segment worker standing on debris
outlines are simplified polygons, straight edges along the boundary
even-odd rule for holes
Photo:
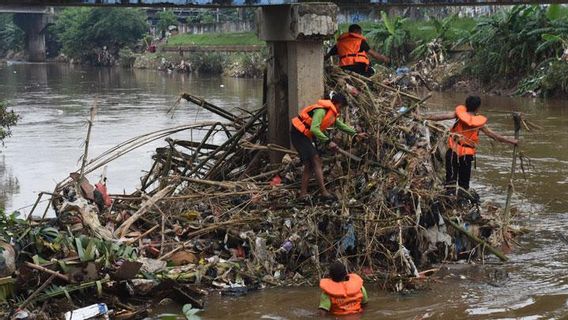
[[[322,291],[320,299],[319,309],[324,312],[339,316],[359,313],[363,311],[363,305],[367,303],[368,299],[367,293],[361,277],[356,274],[348,274],[344,265],[340,262],[335,262],[329,266],[329,278],[320,279],[320,287]]]
[[[445,182],[448,189],[453,191],[456,184],[462,189],[466,191],[469,189],[472,165],[479,140],[479,131],[483,132],[489,137],[497,141],[514,145],[519,142],[515,139],[507,138],[498,134],[490,129],[486,126],[487,121],[487,117],[478,114],[481,103],[480,97],[476,96],[468,96],[464,105],[458,105],[453,112],[427,116],[426,120],[438,121],[456,119],[455,123],[450,131],[450,136],[448,140],[448,150],[445,157],[446,174],[446,178]]]
[[[338,129],[351,135],[363,138],[367,137],[367,133],[357,133],[356,130],[342,122],[338,118],[341,108],[347,105],[345,96],[337,93],[332,95],[331,100],[320,100],[315,104],[308,106],[301,110],[298,116],[293,118],[290,131],[291,140],[292,144],[299,154],[304,166],[301,184],[300,198],[305,198],[307,195],[309,180],[312,172],[315,174],[316,180],[320,188],[322,197],[329,200],[336,198],[326,189],[323,176],[322,162],[318,150],[314,145],[312,140],[314,135],[320,143],[326,144],[332,151],[337,150],[337,145],[327,136],[324,133],[329,127],[334,126]]]
[[[364,76],[369,77],[374,74],[374,70],[370,66],[370,61],[368,55],[379,61],[387,63],[391,60],[389,58],[371,49],[365,38],[362,34],[362,28],[356,24],[350,25],[347,33],[341,34],[337,41],[337,44],[331,48],[329,52],[325,55],[324,60],[326,60],[335,55],[339,56],[339,66],[346,70],[352,71],[360,74]]]

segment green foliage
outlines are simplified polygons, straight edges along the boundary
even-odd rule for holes
[[[20,116],[16,114],[13,110],[8,110],[6,105],[0,101],[0,143],[3,143],[6,138],[11,136],[12,132],[11,131],[11,127],[15,126],[20,118]]]
[[[178,21],[176,16],[173,11],[169,10],[165,10],[163,11],[162,11],[157,14],[158,20],[158,22],[157,27],[160,32],[164,32],[167,31],[169,26],[173,25],[177,26],[178,25]]]
[[[68,8],[61,13],[52,29],[63,46],[63,52],[70,57],[78,59],[95,64],[100,63],[99,54],[103,47],[107,47],[109,52],[113,55],[117,55],[120,48],[128,47],[132,47],[143,37],[147,30],[146,16],[144,12],[136,9],[112,8],[113,9],[103,8]]]
[[[121,66],[127,68],[131,68],[134,64],[136,60],[136,54],[129,48],[121,48],[119,52],[119,61]]]
[[[82,262],[94,261],[106,267],[110,267],[114,261],[119,259],[132,260],[136,259],[138,255],[138,252],[136,248],[125,244],[120,244],[113,242],[85,236],[84,234],[76,237],[67,237],[65,241],[67,247],[77,252],[77,254]]]
[[[0,14],[0,56],[4,56],[9,50],[17,51],[23,49],[24,33],[19,27],[17,27],[13,21],[13,14]]]
[[[25,231],[29,226],[26,220],[20,218],[19,215],[20,215],[18,211],[8,214],[0,207],[0,240],[9,243],[12,238],[19,238]]]
[[[406,22],[406,18],[396,17],[394,20],[388,17],[388,16],[385,12],[381,12],[382,24],[376,28],[371,30],[368,35],[373,45],[383,54],[387,56],[396,64],[401,64],[405,62],[412,48],[412,44],[410,41],[410,34],[407,30],[403,28],[403,24]]]
[[[213,74],[219,74],[223,73],[223,68],[226,62],[227,56],[221,53],[196,53],[189,56],[189,61],[195,70],[199,72]]]
[[[487,83],[497,80],[511,80],[515,78],[532,72],[539,63],[557,55],[562,46],[556,41],[549,41],[543,38],[543,34],[566,34],[568,27],[566,18],[555,20],[549,20],[549,11],[538,6],[514,6],[511,10],[503,11],[489,17],[481,18],[471,34],[460,42],[470,42],[473,49],[473,56],[466,71]]]
[[[536,74],[529,76],[520,82],[516,94],[524,94],[528,92],[534,92],[534,93],[544,97],[550,97],[558,95],[564,95],[568,94],[568,62],[558,60],[554,60],[547,63],[542,67],[539,70]]]
[[[422,30],[431,30],[433,33],[432,38],[428,39],[418,40],[418,46],[411,52],[411,56],[418,59],[423,58],[428,52],[429,46],[434,42],[439,43],[444,54],[453,44],[453,40],[457,34],[464,34],[465,30],[454,28],[453,23],[456,19],[456,15],[445,18],[441,20],[432,17],[430,20],[431,25],[423,26]]]
[[[239,53],[234,53],[229,55],[224,72],[227,76],[242,78],[261,78],[264,73],[265,64],[264,62],[266,53],[260,52],[243,52]]]
[[[265,45],[264,41],[259,40],[255,33],[251,32],[242,32],[238,33],[219,33],[197,34],[190,34],[186,33],[173,36],[168,40],[168,46],[198,45]]]

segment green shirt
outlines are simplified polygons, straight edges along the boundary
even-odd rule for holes
[[[326,113],[326,109],[319,108],[314,110],[313,111],[312,122],[310,130],[317,139],[322,142],[325,142],[330,140],[321,130],[320,126],[323,119]],[[339,119],[336,119],[334,126],[341,131],[345,132],[351,135],[355,135],[357,133],[354,129],[343,122]]]
[[[320,299],[319,309],[322,309],[326,311],[330,311],[331,307],[331,302],[330,298],[326,293],[322,292],[320,298]],[[361,304],[366,304],[368,301],[368,296],[365,288],[363,287],[362,286],[361,290],[363,297]]]

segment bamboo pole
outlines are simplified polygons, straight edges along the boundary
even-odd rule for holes
[[[445,217],[444,216],[444,220],[452,226],[453,228],[467,236],[469,239],[483,246],[484,249],[486,249],[492,253],[496,256],[502,261],[504,262],[508,261],[508,258],[501,252],[493,247],[485,241],[472,234],[451,220]]]
[[[514,187],[513,183],[515,172],[517,156],[518,149],[518,145],[514,145],[513,150],[512,163],[511,167],[511,171],[509,179],[507,193],[507,197],[505,207],[503,214],[504,218],[504,228],[508,227],[510,222],[510,211],[511,201],[512,195],[514,191]],[[520,139],[519,138],[521,127],[521,113],[515,112],[513,116],[515,131],[514,135],[516,140]]]

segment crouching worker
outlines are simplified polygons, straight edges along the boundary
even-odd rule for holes
[[[327,313],[334,315],[347,315],[359,313],[363,311],[363,306],[368,300],[367,293],[364,287],[362,278],[356,274],[348,274],[344,265],[340,262],[335,262],[329,266],[329,278],[320,279],[320,287],[322,291],[319,305],[320,313],[324,314]]]
[[[334,126],[341,131],[353,136],[365,137],[368,135],[364,133],[357,133],[355,130],[338,119],[341,108],[347,105],[345,96],[339,94],[334,94],[330,100],[320,100],[315,104],[308,106],[301,110],[298,116],[293,118],[290,131],[291,143],[298,152],[301,160],[304,166],[301,183],[300,199],[306,198],[308,190],[309,181],[312,171],[320,188],[322,198],[329,200],[334,200],[335,198],[326,188],[323,176],[322,161],[318,151],[314,145],[313,140],[314,136],[321,144],[325,145],[332,150],[336,150],[337,146],[329,137],[324,134],[327,128]]]
[[[479,131],[484,133],[489,137],[497,141],[514,145],[519,142],[515,139],[507,138],[498,134],[487,127],[487,117],[478,114],[481,103],[479,96],[470,96],[466,98],[465,105],[458,105],[453,112],[427,116],[424,119],[438,121],[455,119],[455,123],[450,131],[450,136],[448,140],[448,149],[445,157],[446,177],[445,181],[446,187],[449,191],[455,192],[459,189],[467,192],[469,189],[472,165],[479,141]]]

